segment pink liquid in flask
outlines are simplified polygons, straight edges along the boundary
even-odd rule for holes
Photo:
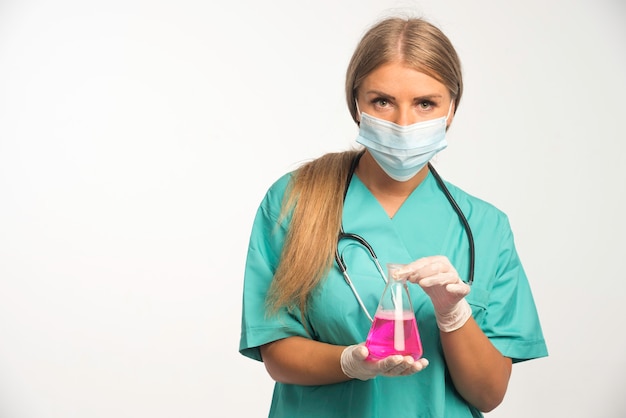
[[[415,317],[412,312],[407,311],[403,312],[396,325],[396,312],[387,310],[379,310],[375,316],[365,344],[369,351],[368,360],[379,360],[395,354],[410,356],[417,360],[422,356],[423,351]]]

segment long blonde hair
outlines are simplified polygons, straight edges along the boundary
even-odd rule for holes
[[[353,161],[360,151],[345,151],[338,153],[329,153],[298,168],[294,173],[283,202],[282,217],[291,212],[291,219],[280,261],[268,294],[268,302],[271,312],[275,312],[281,307],[298,307],[303,314],[306,310],[309,295],[331,268],[334,258],[341,221],[343,206],[343,196],[346,185],[346,179]]]
[[[343,208],[343,199],[347,176],[352,162],[360,150],[351,150],[343,152],[327,154],[300,167],[295,171],[285,196],[282,211],[283,216],[292,215],[280,261],[268,293],[267,301],[270,314],[283,307],[298,308],[304,316],[310,295],[333,265]],[[455,112],[458,107],[463,89],[460,61],[449,39],[436,27],[422,19],[393,17],[382,20],[368,30],[357,47],[347,69],[345,90],[348,107],[354,120],[358,125],[358,118],[355,99],[357,91],[365,77],[381,65],[391,61],[401,59],[413,68],[438,80],[446,86],[455,102]]]

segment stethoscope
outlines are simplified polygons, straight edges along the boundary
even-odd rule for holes
[[[345,239],[355,241],[363,246],[367,250],[376,266],[377,270],[386,284],[387,278],[371,245],[361,236],[357,234],[344,232],[342,222],[338,237],[337,246],[335,253],[335,260],[344,277],[345,280],[351,289],[363,311],[372,322],[373,320],[348,274],[347,267],[342,254],[339,253],[339,242]],[[442,191],[458,216],[463,226],[467,236],[469,245],[469,256],[468,279],[466,283],[470,285],[473,283],[475,258],[475,249],[472,231],[466,218],[462,211],[446,186],[444,182],[432,165],[428,162],[428,167]],[[357,165],[364,152],[364,151],[356,156],[352,161],[346,181],[343,198],[344,203],[352,179]]]

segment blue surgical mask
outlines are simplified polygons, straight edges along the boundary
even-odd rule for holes
[[[383,170],[392,178],[397,181],[407,181],[418,173],[430,160],[436,154],[447,147],[445,135],[448,116],[404,126],[371,116],[365,113],[360,113],[360,127],[357,142],[367,148],[370,153]]]

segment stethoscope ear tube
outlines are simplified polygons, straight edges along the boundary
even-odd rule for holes
[[[468,279],[466,284],[472,285],[474,279],[475,257],[475,246],[472,232],[468,221],[463,212],[460,208],[448,189],[442,179],[432,165],[428,163],[429,169],[448,200],[455,211],[464,227],[468,239],[469,253]]]

